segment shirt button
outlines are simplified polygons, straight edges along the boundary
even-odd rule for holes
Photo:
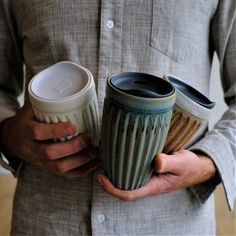
[[[109,19],[106,23],[107,28],[112,29],[114,26],[114,21],[110,20]]]
[[[98,222],[101,223],[105,221],[105,216],[103,214],[99,214],[97,218]]]

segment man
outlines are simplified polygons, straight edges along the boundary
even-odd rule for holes
[[[87,0],[75,1],[3,0],[0,4],[0,54],[1,65],[0,70],[1,110],[0,114],[1,124],[0,139],[2,153],[6,156],[18,177],[18,182],[15,195],[12,228],[12,235],[185,235],[215,235],[214,201],[212,193],[219,181],[223,183],[230,208],[232,209],[235,195],[235,126],[236,105],[235,100],[236,44],[236,1],[212,0],[206,1],[180,0],[142,0],[128,1],[124,0],[98,1]],[[48,124],[37,123],[26,95],[25,106],[20,110],[16,98],[22,90],[24,74],[27,83],[39,71],[59,61],[68,60],[76,62],[91,70],[96,80],[100,111],[102,111],[106,78],[111,74],[122,71],[138,71],[161,76],[167,73],[175,74],[208,96],[210,69],[214,50],[217,52],[221,65],[221,72],[225,98],[229,108],[214,129],[188,150],[182,150],[171,155],[161,154],[155,160],[155,174],[144,187],[133,191],[124,191],[114,188],[110,182],[104,175],[94,173],[98,163],[89,153],[94,153],[94,148],[91,149],[91,138],[86,134],[81,134],[68,142],[52,143],[47,140],[75,134],[75,127],[70,123]]]

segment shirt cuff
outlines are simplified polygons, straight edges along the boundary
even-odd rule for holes
[[[228,205],[230,210],[233,210],[234,206],[235,192],[235,175],[234,177],[235,169],[235,162],[232,156],[227,152],[227,148],[222,148],[228,143],[213,142],[214,138],[212,137],[206,136],[196,144],[189,149],[191,151],[199,151],[204,153],[212,159],[217,169],[217,174],[212,178],[206,181],[196,185],[189,187],[190,191],[203,203],[204,203],[215,189],[218,184],[222,182],[224,189]],[[216,140],[219,141],[221,140]]]
[[[20,159],[19,158],[7,155],[4,154],[3,148],[1,142],[0,143],[0,166],[1,166],[12,173],[15,177],[17,177],[22,166],[24,162]],[[0,114],[0,133],[1,135],[1,130],[3,126],[3,123],[7,121],[11,116],[9,116],[13,114],[14,113],[9,112],[3,115],[2,117]],[[3,138],[5,137],[0,137]],[[4,119],[2,118],[4,117]]]
[[[0,154],[0,165],[5,169],[9,171],[16,177],[18,177],[20,170],[22,167],[24,163],[23,161],[17,158],[13,157],[5,157],[1,152]]]

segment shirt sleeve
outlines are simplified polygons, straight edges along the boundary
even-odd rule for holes
[[[218,175],[224,187],[229,207],[232,211],[234,204],[236,185],[236,178],[235,174],[236,170],[236,97],[236,18],[236,0],[220,0],[217,11],[212,20],[211,31],[211,39],[214,49],[218,56],[220,64],[220,71],[224,94],[224,98],[228,106],[228,110],[224,114],[212,131],[208,132],[204,138],[202,139],[191,148],[192,151],[200,151],[212,158],[218,171]],[[208,198],[215,188],[218,183],[217,177],[205,182],[194,186],[190,188],[194,195],[203,202]]]
[[[14,19],[14,14],[11,8],[10,1],[8,0],[2,0],[0,3],[0,123],[4,120],[14,115],[20,107],[18,101],[18,96],[22,93],[24,81],[23,78],[23,62],[20,47],[20,41],[18,40],[15,20]],[[1,144],[0,146],[0,164],[13,172],[17,171],[19,165],[15,163],[20,163],[19,161],[12,163],[13,159],[9,160],[8,163],[4,161],[3,154],[2,155]],[[9,166],[10,162],[14,166]],[[5,157],[8,159],[9,157]]]

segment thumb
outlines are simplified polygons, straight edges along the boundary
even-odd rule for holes
[[[155,171],[159,173],[165,173],[166,171],[167,164],[168,160],[167,162],[166,157],[167,155],[163,153],[159,154],[155,157],[154,166]]]
[[[155,158],[154,164],[154,168],[157,173],[166,173],[168,172],[179,175],[181,173],[183,164],[181,158],[180,159],[178,155],[169,155],[162,153],[160,154],[158,154]]]

